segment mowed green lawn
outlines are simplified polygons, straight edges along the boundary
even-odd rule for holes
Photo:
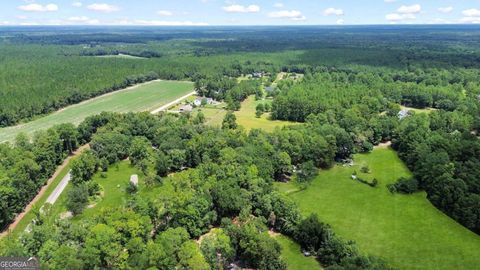
[[[291,239],[283,235],[279,235],[274,237],[280,245],[282,249],[281,252],[281,257],[287,264],[287,270],[318,270],[323,269],[313,256],[309,257],[305,257],[301,252],[301,249],[299,245]]]
[[[254,96],[251,96],[241,103],[241,107],[239,111],[235,112],[235,115],[237,119],[237,124],[244,127],[248,132],[252,129],[262,129],[269,132],[273,131],[275,128],[290,125],[299,124],[294,122],[282,121],[273,121],[269,119],[269,114],[267,113],[263,115],[259,118],[256,117],[256,106],[260,103],[266,103],[270,101],[263,100],[257,101]],[[199,108],[194,110],[194,116],[198,111],[202,111],[205,116],[207,125],[216,126],[221,126],[224,118],[227,112],[224,103],[220,105],[215,107],[211,107]]]
[[[115,92],[95,98],[89,100],[75,105],[70,106],[51,114],[26,123],[15,126],[0,129],[0,142],[11,141],[15,138],[18,133],[23,132],[31,134],[36,131],[49,128],[57,124],[64,123],[80,124],[86,117],[97,114],[103,111],[121,112],[138,111],[151,111],[177,99],[193,91],[193,83],[189,82],[173,81],[155,81],[147,83],[128,89]]]
[[[259,118],[256,117],[256,106],[261,103],[265,103],[269,101],[262,100],[256,101],[254,96],[249,96],[246,100],[242,102],[240,111],[235,112],[237,119],[237,123],[242,126],[248,131],[252,129],[262,129],[266,131],[273,131],[277,127],[282,127],[287,125],[298,124],[298,123],[289,122],[285,121],[273,121],[269,119],[269,114],[264,114]]]
[[[169,182],[165,180],[165,184],[156,183],[154,186],[148,187],[145,185],[144,176],[138,169],[130,165],[130,161],[122,161],[118,163],[110,166],[108,172],[105,173],[105,177],[102,177],[100,172],[95,174],[91,181],[97,182],[101,186],[102,194],[97,200],[90,202],[90,206],[86,208],[83,213],[72,218],[73,223],[82,220],[87,220],[100,213],[105,209],[120,207],[124,206],[129,198],[133,197],[125,191],[129,184],[130,176],[136,173],[139,177],[138,196],[147,197],[154,199],[162,196],[166,196],[171,192],[173,188]],[[70,182],[57,201],[52,207],[47,221],[51,223],[60,217],[62,213],[67,212],[66,202],[68,193],[72,187]]]
[[[356,155],[354,159],[356,164],[352,167],[337,166],[327,171],[321,171],[319,175],[306,190],[296,192],[296,187],[294,183],[278,184],[279,189],[289,194],[298,204],[303,214],[317,213],[322,220],[332,226],[335,232],[345,239],[355,240],[361,251],[382,257],[388,261],[391,265],[400,269],[480,269],[480,237],[465,228],[435,208],[426,198],[426,194],[422,192],[410,195],[391,194],[385,186],[402,176],[410,176],[409,172],[393,150],[385,148],[378,148],[371,153]],[[375,189],[351,179],[351,175],[355,169],[361,177],[370,181],[374,178],[378,178],[379,184]],[[360,168],[364,165],[368,165],[371,170],[370,174],[360,174]]]

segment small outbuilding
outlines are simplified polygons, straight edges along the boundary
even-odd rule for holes
[[[400,119],[403,119],[409,116],[410,116],[410,111],[406,109],[401,110],[398,114],[398,118]]]
[[[134,174],[135,175],[131,175],[130,179],[130,183],[134,185],[134,186],[138,186],[138,175]]]
[[[193,106],[189,104],[185,105],[181,107],[180,107],[179,111],[182,112],[183,112],[187,113],[192,112],[193,108]]]

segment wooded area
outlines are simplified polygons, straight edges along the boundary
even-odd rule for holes
[[[321,169],[329,169],[336,163],[347,163],[354,153],[367,153],[380,143],[389,141],[413,173],[412,179],[400,178],[397,183],[386,187],[377,187],[377,182],[357,179],[370,188],[387,188],[392,192],[409,194],[425,189],[432,204],[473,232],[480,234],[480,143],[478,136],[480,125],[480,51],[477,47],[480,35],[466,25],[453,30],[447,26],[413,28],[403,26],[398,28],[350,27],[338,29],[308,27],[260,28],[254,31],[242,27],[167,31],[161,29],[125,30],[128,36],[99,29],[90,31],[46,29],[41,36],[13,29],[0,31],[0,60],[6,65],[0,65],[0,126],[10,126],[98,95],[154,79],[191,80],[200,96],[225,102],[227,111],[221,128],[204,125],[204,114],[103,113],[88,118],[79,125],[63,124],[35,134],[32,139],[21,133],[13,144],[0,144],[0,227],[7,226],[35,195],[66,156],[87,142],[92,147],[72,163],[72,189],[67,193],[66,205],[75,217],[85,211],[91,198],[101,193],[101,187],[91,178],[126,160],[141,173],[147,186],[172,184],[173,190],[166,196],[143,197],[137,195],[138,187],[133,183],[124,191],[132,196],[121,204],[81,220],[57,219],[53,223],[38,214],[29,233],[0,243],[0,255],[38,256],[48,269],[214,269],[232,264],[258,269],[287,269],[280,255],[280,246],[267,232],[281,233],[296,241],[304,251],[310,253],[327,269],[392,269],[382,258],[365,254],[351,241],[340,237],[317,215],[303,215],[292,201],[274,188],[273,182],[293,180],[305,189]],[[257,107],[258,114],[269,112],[273,120],[286,120],[302,123],[266,132],[258,128],[247,132],[236,122],[235,112],[247,97],[255,95],[258,100],[268,97],[268,109]],[[146,59],[95,57],[122,53]],[[303,75],[298,79],[277,79],[279,72]]]

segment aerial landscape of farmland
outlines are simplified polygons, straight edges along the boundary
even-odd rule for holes
[[[0,2],[0,269],[88,270],[95,269],[147,269],[372,270],[415,269],[422,270],[479,269],[480,261],[480,10],[476,1],[350,1],[263,1],[258,3],[241,1],[121,1],[13,1]]]

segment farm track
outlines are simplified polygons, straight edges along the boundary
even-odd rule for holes
[[[7,229],[0,233],[0,239],[8,235],[11,231],[15,229],[19,223],[24,217],[33,207],[43,197],[47,190],[55,179],[69,163],[71,159],[81,154],[85,150],[90,148],[89,144],[82,146],[76,150],[73,154],[66,158],[60,166],[56,170],[54,174],[48,179],[47,184],[42,187],[38,193],[33,199],[25,208],[20,214],[18,214],[13,223],[10,224]]]
[[[152,111],[151,110],[151,114],[156,114],[162,111],[166,111],[169,108],[179,103],[183,100],[191,96],[196,94],[196,91],[193,91],[188,94],[177,99],[167,104],[162,106],[159,108]]]
[[[17,227],[20,222],[24,217],[33,207],[45,194],[47,190],[51,185],[55,179],[63,170],[69,163],[71,159],[81,154],[85,150],[90,148],[89,143],[77,149],[73,154],[66,158],[60,166],[56,169],[55,173],[51,176],[47,182],[47,184],[42,187],[37,195],[33,199],[25,208],[22,213],[18,214],[13,223],[10,224],[7,229],[0,233],[0,239],[6,236]],[[64,190],[68,184],[71,178],[70,171],[60,182],[57,186],[52,192],[47,199],[46,203],[54,204]],[[156,109],[150,112],[153,114],[164,111],[196,93],[195,91],[192,92]],[[120,91],[130,90],[136,86],[126,89]],[[114,93],[109,93],[105,95],[110,95]]]

